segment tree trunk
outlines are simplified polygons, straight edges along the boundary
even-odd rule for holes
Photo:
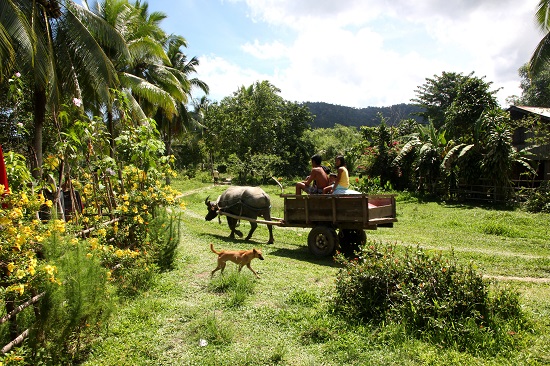
[[[45,121],[46,109],[46,92],[44,88],[39,88],[34,91],[34,132],[33,141],[34,159],[31,161],[32,175],[35,179],[39,179],[42,175],[43,155],[43,129]]]
[[[115,155],[115,141],[113,121],[113,115],[112,110],[113,109],[109,108],[107,114],[107,119],[109,134],[110,134],[109,138],[110,148],[110,152],[109,150],[110,157],[114,159]]]
[[[172,138],[171,119],[168,119],[168,127],[166,136],[165,147],[165,152],[166,156],[170,156],[172,154],[171,149]],[[169,175],[167,175],[166,178],[166,185],[170,185],[171,180],[170,179]]]

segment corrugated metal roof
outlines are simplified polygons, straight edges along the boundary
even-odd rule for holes
[[[537,114],[545,117],[550,118],[550,108],[535,107],[525,106],[512,106],[512,107],[517,109],[526,111],[527,112]]]

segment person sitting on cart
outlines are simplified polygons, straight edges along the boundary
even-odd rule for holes
[[[329,181],[329,185],[323,189],[323,194],[330,194],[334,188],[335,180],[336,182],[337,174],[335,173],[330,173],[328,177]]]
[[[317,154],[311,157],[311,162],[312,168],[310,173],[308,177],[304,181],[296,183],[296,195],[301,195],[301,192],[304,191],[309,194],[319,194],[323,193],[323,189],[329,185],[328,177],[324,169],[321,165],[322,161],[322,157]]]
[[[349,173],[346,167],[345,158],[341,155],[336,157],[335,162],[335,166],[337,169],[337,176],[333,187],[328,189],[323,193],[343,194],[347,193],[349,186]]]

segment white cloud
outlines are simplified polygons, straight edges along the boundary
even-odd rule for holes
[[[271,43],[267,43],[261,44],[256,38],[253,43],[248,42],[241,46],[241,48],[244,52],[249,54],[259,59],[277,59],[284,58],[287,52],[287,48],[282,42],[276,41]]]
[[[251,69],[244,69],[218,56],[202,56],[200,59],[200,79],[209,85],[211,92],[209,96],[210,99],[220,101],[225,97],[232,95],[241,86],[248,86],[259,80],[264,80],[269,77]]]
[[[219,58],[201,57],[200,75],[218,94],[229,95],[240,85],[249,85],[258,80],[269,80],[281,90],[283,98],[299,101],[321,101],[355,107],[380,106],[409,102],[414,96],[414,90],[428,78],[446,71],[468,74],[473,71],[479,77],[486,76],[486,80],[493,82],[494,88],[504,88],[498,94],[501,104],[511,94],[520,94],[518,68],[528,60],[540,37],[533,20],[537,0],[519,2],[510,0],[449,0],[444,2],[437,0],[414,2],[399,0],[389,2],[357,0],[340,1],[324,0],[246,0],[251,17],[258,22],[266,22],[272,27],[290,28],[295,35],[291,42],[284,44],[282,39],[264,41],[256,38],[241,45],[241,51],[261,61],[269,61],[277,65],[268,73],[245,69]]]

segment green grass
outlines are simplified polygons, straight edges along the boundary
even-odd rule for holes
[[[275,227],[275,244],[267,246],[268,230],[261,224],[250,242],[229,239],[226,219],[204,222],[206,195],[214,199],[227,187],[189,181],[174,183],[178,190],[192,192],[185,196],[186,209],[182,219],[182,241],[179,247],[174,270],[159,274],[150,290],[120,305],[110,323],[93,348],[85,365],[426,365],[525,365],[541,365],[550,363],[550,285],[536,279],[550,277],[550,242],[548,230],[550,215],[534,215],[516,211],[503,211],[463,205],[447,205],[413,200],[398,202],[398,222],[392,227],[366,232],[370,239],[402,246],[420,246],[427,250],[454,252],[460,261],[472,261],[482,274],[498,278],[498,284],[520,290],[522,303],[534,324],[532,332],[518,335],[517,348],[505,350],[495,357],[476,356],[410,338],[399,325],[377,326],[367,324],[351,325],[332,315],[329,310],[339,266],[331,259],[316,259],[307,250],[308,229]],[[210,242],[217,248],[234,249],[262,248],[265,261],[253,260],[252,267],[261,275],[259,280],[245,267],[239,275],[236,264],[228,263],[223,277],[217,271],[212,279],[209,274],[216,267],[216,259],[209,247]],[[264,187],[272,199],[272,216],[283,217],[283,205],[278,186]],[[241,230],[246,234],[249,228],[248,222],[241,222]]]

